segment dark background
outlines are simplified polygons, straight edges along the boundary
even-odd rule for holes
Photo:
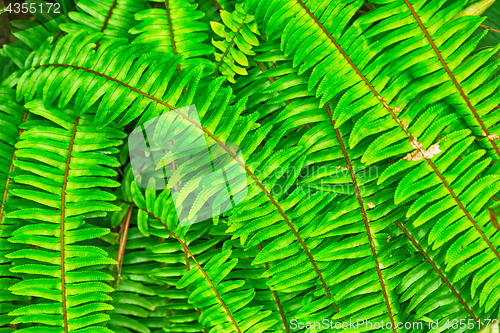
[[[28,13],[24,14],[24,13],[4,13],[0,15],[0,48],[4,44],[10,43],[16,40],[14,36],[10,33],[9,16],[13,19],[35,20],[32,14]],[[17,2],[15,1],[10,1],[0,0],[0,8],[4,8],[11,2]]]
[[[0,15],[0,48],[4,44],[15,42],[16,38],[11,34],[11,29],[9,24],[9,20],[28,20],[36,22],[40,22],[30,13],[21,13],[7,12]],[[20,3],[24,3],[24,0],[0,0],[0,8],[6,8],[9,4]],[[49,1],[50,2],[56,2],[54,1]]]

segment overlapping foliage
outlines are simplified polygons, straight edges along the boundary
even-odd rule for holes
[[[48,21],[12,21],[18,41],[1,49],[0,94],[0,189],[2,196],[0,215],[0,332],[38,333],[143,332],[310,332],[339,331],[344,322],[385,322],[384,332],[444,332],[446,322],[454,332],[474,332],[486,327],[487,320],[500,317],[500,228],[498,221],[500,98],[499,56],[500,34],[486,25],[484,14],[498,15],[498,1],[382,0],[367,2],[359,0],[171,0],[161,1],[99,0],[61,1],[64,14]],[[174,197],[168,188],[160,190],[140,185],[153,182],[133,176],[126,135],[161,114],[174,113],[200,130],[209,145],[231,157],[246,177],[246,186],[231,188],[231,196],[245,199],[227,212],[214,185]],[[189,197],[194,203],[189,219],[209,210],[214,218],[183,227],[176,214]],[[173,166],[177,181],[194,178],[202,171],[191,160]],[[332,329],[306,326],[307,321],[339,323]],[[195,104],[200,122],[187,115],[182,108]],[[398,323],[424,323],[421,329],[398,327]],[[381,330],[361,325],[352,332]],[[428,323],[440,321],[439,329],[430,330]],[[239,147],[241,154],[235,154],[228,142]],[[453,319],[464,320],[467,324],[454,326]],[[228,173],[229,182],[239,176]]]

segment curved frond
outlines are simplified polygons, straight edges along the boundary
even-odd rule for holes
[[[96,52],[94,43],[101,39],[101,34],[89,34],[82,32],[77,34],[61,37],[56,44],[52,45],[49,40],[30,58],[29,69],[24,72],[18,82],[17,97],[29,101],[35,98],[41,98],[48,106],[57,101],[58,107],[64,107],[75,97],[75,107],[83,114],[94,105],[98,106],[94,122],[99,126],[105,126],[115,121],[120,125],[126,125],[139,116],[146,120],[158,115],[165,110],[174,109],[174,105],[190,105],[194,94],[181,95],[184,88],[195,91],[202,67],[193,67],[179,76],[175,72],[180,59],[176,58],[171,60],[165,59],[158,53],[144,53],[149,48],[139,45],[129,45],[125,39],[104,40]],[[154,61],[157,66],[146,66]],[[162,80],[154,82],[161,74]],[[43,49],[44,56],[39,56]],[[86,96],[93,96],[89,100]]]

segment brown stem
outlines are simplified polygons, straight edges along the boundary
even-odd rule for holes
[[[75,137],[77,129],[77,125],[80,118],[78,115],[74,123],[67,159],[62,190],[61,203],[61,215],[60,238],[60,242],[61,252],[60,256],[61,262],[61,274],[62,296],[63,317],[64,327],[64,332],[68,333],[68,322],[67,315],[66,294],[65,271],[65,239],[64,241],[65,233],[65,201],[67,182],[68,182],[69,168]]]
[[[104,21],[103,25],[100,31],[102,33],[106,29],[114,9],[115,8],[117,4],[117,0],[114,0],[114,1],[111,6]],[[99,48],[100,44],[100,40],[99,39],[96,43],[96,47],[93,49],[96,50]]]
[[[478,319],[467,305],[448,280],[441,272],[437,266],[423,249],[400,222],[396,220],[396,223],[398,226],[410,240],[418,249],[426,259],[430,263],[434,269],[445,283],[451,290],[461,303],[474,319],[476,322]]]
[[[120,279],[121,281],[121,273],[125,251],[130,221],[133,208],[133,207],[134,206],[130,205],[125,216],[123,221],[122,222],[122,229],[120,243],[117,255],[117,267],[118,275],[116,283],[116,288],[114,289],[118,290]]]
[[[286,331],[288,333],[290,333],[289,327],[288,327],[286,318],[278,295],[276,291],[274,290],[272,290],[273,295],[275,300]],[[264,263],[265,267],[265,270],[268,271],[269,269],[268,263],[266,262]],[[258,245],[259,251],[262,251],[262,247],[260,243]],[[269,279],[273,278],[271,277],[273,276],[269,276]],[[254,234],[256,233],[254,230]]]
[[[365,209],[363,200],[360,192],[355,173],[346,149],[339,130],[335,127],[335,123],[333,119],[331,111],[328,102],[326,105],[331,122],[332,125],[336,133],[337,138],[339,142],[350,172],[353,183],[356,193],[357,198],[360,206],[363,219],[368,237],[376,267],[386,304],[391,321],[394,332],[396,332],[396,324],[392,312],[388,295],[379,264],[376,251],[369,224],[369,221]]]

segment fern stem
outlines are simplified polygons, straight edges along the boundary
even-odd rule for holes
[[[428,41],[432,47],[445,69],[448,74],[464,100],[482,129],[482,134],[487,137],[490,142],[494,148],[496,153],[500,158],[500,150],[499,148],[491,136],[488,130],[472,104],[454,75],[438,49],[429,33],[420,19],[414,8],[408,0],[404,0],[418,24],[424,33]]]
[[[222,10],[224,9],[222,7],[217,0],[212,0],[212,1],[220,12]]]
[[[9,175],[13,169],[14,166],[15,156],[17,149],[16,147],[13,152],[11,161],[9,169],[6,180],[3,196],[2,202],[0,208],[0,225],[2,224],[2,220],[4,212],[6,200],[7,198],[8,190],[10,183],[11,179]],[[26,120],[29,111],[25,111],[21,124],[23,124]],[[17,139],[18,139],[23,132],[21,128],[18,133]]]
[[[110,7],[109,11],[108,12],[102,27],[101,30],[101,32],[104,32],[105,28],[106,29],[113,12],[117,4],[117,0],[114,0],[114,1]]]
[[[174,30],[173,28],[171,15],[170,11],[169,0],[165,0],[165,6],[167,15],[167,19],[170,32],[169,30],[169,32],[172,46],[173,50],[175,56],[179,55],[178,54],[176,47],[176,45],[174,35]],[[180,73],[180,63],[177,67],[177,71],[179,75]]]
[[[186,268],[188,272],[190,270],[189,259],[187,255],[187,253],[184,249],[184,253]],[[196,307],[196,309],[198,317],[201,317],[201,312],[200,308]],[[203,329],[204,333],[208,333],[206,328],[204,326]],[[166,284],[165,285],[166,287]]]
[[[213,75],[215,76],[218,72],[221,66],[224,59],[227,55],[228,54],[230,49],[233,45],[235,42],[236,37],[239,32],[243,29],[244,24],[244,20],[243,20],[240,26],[234,34],[234,35],[231,39],[228,46],[217,65]]]
[[[188,259],[186,255],[186,251],[183,249],[185,256],[186,269],[189,271],[190,269]],[[165,292],[167,292],[169,287],[167,283],[164,283],[164,288]],[[172,313],[171,309],[167,309],[167,313],[169,317],[172,317]],[[201,316],[201,312],[199,308],[196,308],[196,310],[199,318]],[[170,304],[170,298],[168,297],[166,297],[166,301],[167,305]],[[204,326],[203,329],[204,333],[208,333],[207,329]],[[160,236],[159,239],[160,244],[164,243],[163,242],[162,238]],[[165,268],[165,263],[162,262],[161,264],[162,268]],[[146,210],[145,210],[148,214],[152,215],[152,213],[151,213]],[[170,325],[172,325],[172,322],[170,322]]]
[[[56,43],[56,42],[63,33],[63,32],[60,28],[56,34],[52,43],[50,44],[52,45]],[[65,14],[66,18],[66,20],[69,16],[69,12],[74,11],[76,9],[77,3],[75,3],[72,9]],[[65,23],[64,21],[63,23]]]
[[[287,333],[290,333],[289,327],[288,327],[286,319],[280,300],[276,290],[271,290],[273,294],[281,317],[283,321],[284,326]],[[264,262],[266,272],[267,271],[269,270],[269,266],[267,262]],[[262,251],[262,245],[259,243],[258,245],[259,251]],[[272,279],[272,276],[269,276],[269,279]],[[254,234],[256,233],[254,230]]]
[[[327,110],[333,127],[342,150],[345,160],[347,163],[356,193],[357,198],[360,206],[362,215],[366,229],[369,241],[376,267],[386,304],[388,310],[392,325],[393,331],[396,332],[396,323],[395,323],[386,288],[381,271],[379,261],[378,263],[377,255],[370,228],[368,219],[357,181],[356,176],[346,149],[338,128],[335,128],[335,122],[333,119],[330,107],[328,103],[326,103]]]
[[[480,27],[496,32],[500,33],[500,30],[495,29],[485,25],[481,24]]]
[[[369,12],[371,10],[377,9],[376,8],[374,4],[372,4],[373,8],[368,5],[367,1],[364,1],[364,4],[367,9],[368,7]]]
[[[187,252],[191,257],[207,281],[214,292],[216,296],[230,318],[234,325],[238,333],[242,333],[234,318],[232,314],[225,304],[212,282],[200,264],[189,249],[187,245],[171,230],[168,227],[160,218],[156,216],[151,212],[143,208],[143,210],[162,224],[165,228],[181,245],[186,253]]]
[[[430,263],[434,269],[445,283],[451,290],[465,308],[473,318],[473,319],[479,323],[478,319],[467,305],[448,280],[441,272],[439,269],[429,256],[412,236],[400,222],[396,220],[395,222],[398,226],[410,240],[418,249],[426,259]]]
[[[327,294],[328,298],[332,298],[330,292],[316,264],[314,259],[311,254],[306,245],[297,231],[279,205],[274,198],[246,165],[223,143],[213,134],[205,128],[186,115],[176,109],[175,111],[179,114],[199,128],[201,129],[209,136],[213,139],[235,159],[245,170],[262,190],[278,210],[280,214],[288,225],[296,237],[303,248],[319,278]]]
[[[71,137],[70,144],[68,152],[68,157],[66,162],[66,166],[62,190],[61,203],[61,216],[60,237],[61,255],[60,253],[61,263],[61,274],[62,296],[63,317],[64,323],[64,332],[68,333],[68,323],[67,318],[66,297],[65,274],[65,243],[64,239],[65,219],[65,202],[66,190],[69,172],[69,166],[71,158],[74,141],[76,135],[77,125],[80,118],[79,116],[76,116]]]
[[[123,257],[124,257],[127,240],[128,233],[133,207],[131,204],[128,209],[125,217],[123,221],[122,222],[122,229],[123,227],[119,248],[117,254],[117,267],[118,277],[116,283],[116,290],[118,290],[120,279],[121,281],[121,273],[123,261]]]
[[[62,30],[59,30],[54,37],[54,39],[51,44],[52,45],[54,45],[62,34],[63,33]]]
[[[114,0],[114,1],[110,7],[110,8],[105,19],[102,27],[100,31],[102,33],[106,29],[114,9],[115,8],[117,4],[117,0]],[[100,45],[100,41],[99,39],[96,43],[96,45],[95,49],[96,51],[99,47]]]
[[[77,70],[80,69],[86,72],[91,73],[97,76],[106,78],[106,79],[114,82],[127,88],[155,101],[156,102],[165,106],[172,110],[176,109],[165,102],[158,99],[153,96],[143,92],[142,91],[131,86],[125,83],[102,73],[97,72],[93,70],[77,66],[64,64],[45,64],[47,65],[42,65],[34,67],[35,69],[40,68],[48,68],[52,66],[55,67],[72,68]]]
[[[173,231],[169,230],[169,231],[175,239],[176,238],[181,245],[184,249],[191,257],[198,267],[200,271],[210,285],[217,297],[228,314],[236,329],[238,333],[242,333],[233,316],[229,310],[220,296],[217,290],[210,279],[207,274],[184,242],[178,237],[176,235]],[[167,229],[168,230],[167,226],[162,222],[162,223]]]
[[[318,25],[336,47],[340,53],[346,60],[373,93],[377,97],[384,107],[391,115],[408,137],[412,143],[416,141],[412,134],[407,129],[392,109],[385,100],[369,82],[366,78],[343,50],[341,46],[336,41],[323,25],[306,6],[301,0],[297,0],[297,1]],[[479,233],[488,246],[500,261],[500,255],[490,242],[458,198],[447,182],[430,159],[425,159],[456,202],[459,207],[464,213]],[[423,148],[417,146],[417,148],[422,155],[425,156]]]

